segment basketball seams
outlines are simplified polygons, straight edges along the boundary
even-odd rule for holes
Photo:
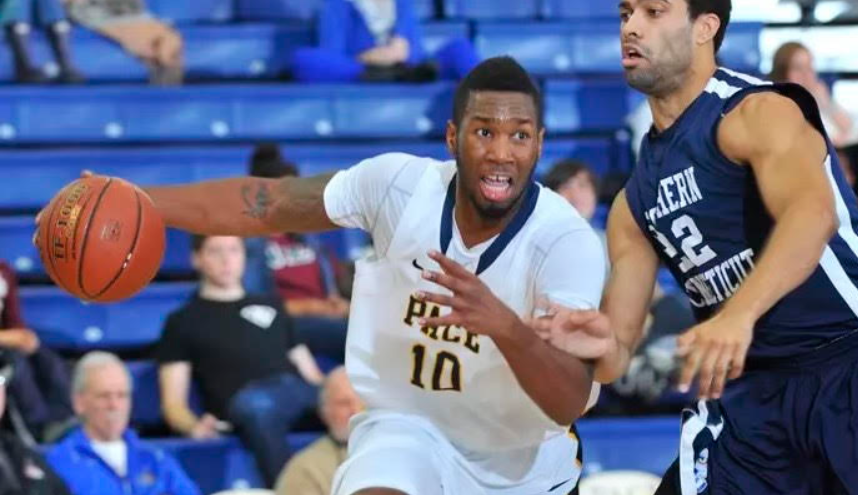
[[[77,274],[78,276],[78,287],[83,295],[90,300],[95,298],[86,289],[83,285],[83,264],[85,257],[85,250],[87,246],[89,233],[94,217],[103,198],[107,191],[113,183],[113,179],[109,177],[100,192],[95,204],[86,221],[84,229],[79,257]]]
[[[136,228],[133,240],[124,260],[116,274],[106,286],[99,292],[93,296],[94,299],[100,297],[108,291],[118,280],[131,260],[137,247],[139,240],[143,222],[143,218],[142,203],[138,192],[134,190],[137,208]]]

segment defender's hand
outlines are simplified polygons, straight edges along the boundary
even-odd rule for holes
[[[610,329],[610,321],[606,315],[596,310],[573,310],[557,305],[552,305],[547,316],[540,317],[526,323],[543,339],[555,347],[577,358],[587,360],[598,359],[610,353],[617,345],[613,334]]]
[[[677,338],[677,355],[684,360],[679,386],[680,391],[687,393],[695,376],[699,374],[699,396],[703,399],[716,399],[721,397],[727,379],[737,379],[743,371],[746,356],[752,340],[754,323],[745,319],[733,317],[722,313],[694,327]]]

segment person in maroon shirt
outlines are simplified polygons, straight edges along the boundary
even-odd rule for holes
[[[245,279],[245,286],[260,292],[276,292],[284,302],[285,310],[293,319],[298,338],[307,344],[315,355],[324,355],[338,362],[343,362],[349,310],[349,301],[340,294],[337,279],[343,277],[343,265],[312,237],[290,234],[283,234],[265,239],[249,240],[247,244],[248,256],[248,271],[253,280]],[[273,144],[262,144],[257,147],[251,159],[250,176],[271,178],[298,175],[296,166],[284,161],[277,146]]]
[[[0,260],[0,348],[10,353],[16,372],[9,386],[9,396],[19,409],[30,431],[40,440],[51,440],[68,426],[75,417],[70,402],[70,379],[68,370],[62,359],[55,353],[41,345],[39,338],[33,330],[27,327],[22,317],[18,295],[18,286],[17,279],[12,269],[5,263]]]

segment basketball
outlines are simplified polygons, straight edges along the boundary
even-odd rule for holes
[[[42,262],[50,278],[60,287],[82,300],[97,302],[111,302],[128,298],[139,291],[151,281],[159,269],[165,248],[165,229],[162,219],[147,195],[128,182],[114,177],[95,176],[76,180],[60,191],[43,211],[40,221],[37,242]]]

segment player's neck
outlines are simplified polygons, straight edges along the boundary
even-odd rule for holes
[[[202,299],[221,302],[230,302],[240,300],[245,296],[245,289],[240,285],[229,287],[220,287],[205,281],[201,281],[199,294]]]
[[[648,100],[651,109],[656,130],[660,133],[671,127],[687,108],[702,94],[717,68],[713,61],[697,64],[691,67],[685,82],[679,89],[663,97],[650,96]]]
[[[458,191],[454,211],[455,221],[464,246],[469,249],[499,235],[518,211],[522,202],[520,199],[502,218],[488,218],[481,214],[472,203]]]

